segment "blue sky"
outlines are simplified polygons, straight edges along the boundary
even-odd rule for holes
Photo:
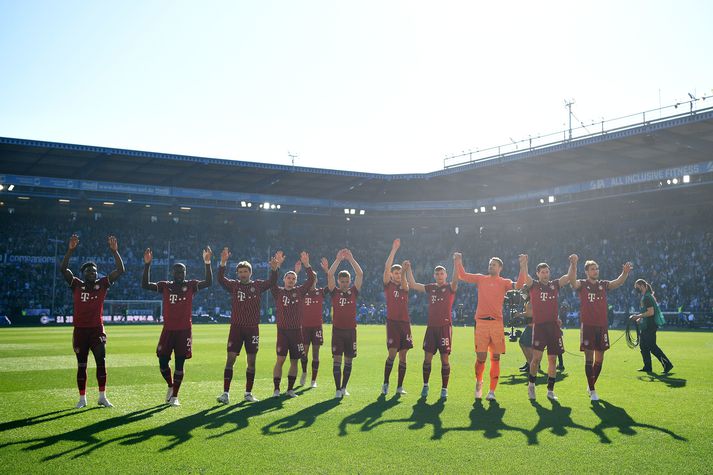
[[[520,2],[316,1],[124,1],[120,2],[0,0],[0,136],[5,136],[284,164],[289,163],[288,150],[299,155],[296,165],[390,173],[430,171],[442,168],[444,156],[563,129],[568,116],[562,100],[575,98],[574,114],[585,123],[642,111],[686,99],[688,93],[713,95],[713,2],[698,1],[656,2]]]

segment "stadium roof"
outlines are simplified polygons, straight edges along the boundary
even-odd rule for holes
[[[79,181],[85,180],[150,186],[162,190],[186,189],[220,191],[239,193],[259,201],[264,197],[319,199],[321,203],[338,207],[351,204],[376,207],[401,202],[456,202],[466,207],[476,202],[538,190],[557,190],[563,186],[668,169],[699,164],[705,167],[692,170],[712,171],[704,165],[713,158],[713,107],[693,112],[645,122],[637,125],[536,148],[497,155],[458,166],[423,174],[400,174],[390,175],[277,165],[89,146],[0,137],[0,182],[4,176],[41,177]]]

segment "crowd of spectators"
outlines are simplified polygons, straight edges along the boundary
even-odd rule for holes
[[[152,248],[155,260],[152,269],[152,281],[171,279],[170,266],[178,261],[187,264],[189,278],[202,279],[201,253],[204,246],[210,245],[214,252],[214,275],[221,249],[229,246],[232,256],[228,265],[228,276],[235,278],[235,264],[240,260],[249,260],[254,268],[254,278],[267,278],[267,260],[277,249],[283,250],[288,257],[281,272],[291,269],[303,249],[310,253],[312,265],[318,272],[318,286],[326,286],[326,277],[319,267],[320,257],[327,257],[331,262],[339,249],[349,247],[365,272],[358,313],[359,323],[381,323],[386,318],[382,281],[384,262],[395,237],[402,239],[397,261],[410,259],[417,281],[431,281],[433,266],[443,264],[452,275],[452,253],[462,251],[466,271],[486,273],[489,257],[498,256],[504,261],[503,276],[516,280],[518,272],[518,254],[528,253],[531,263],[549,262],[554,277],[566,273],[569,253],[580,255],[579,277],[584,278],[583,265],[585,260],[594,259],[599,263],[602,279],[617,278],[625,261],[633,261],[634,269],[626,286],[608,294],[612,312],[627,313],[637,310],[639,298],[633,290],[634,279],[643,278],[652,283],[662,310],[685,315],[713,311],[713,266],[707,256],[713,255],[713,224],[704,220],[679,222],[673,216],[659,222],[619,222],[591,224],[560,222],[555,225],[513,224],[498,228],[445,229],[439,226],[421,227],[352,224],[348,226],[310,224],[274,226],[218,222],[152,222],[143,218],[102,219],[49,217],[41,220],[16,214],[0,216],[0,267],[3,277],[0,281],[0,314],[15,318],[38,309],[53,310],[57,315],[72,314],[71,294],[58,269],[72,232],[80,235],[80,244],[69,266],[77,274],[82,261],[95,260],[101,274],[110,273],[114,264],[106,242],[109,234],[117,235],[120,253],[126,263],[126,273],[109,291],[108,300],[157,300],[158,296],[141,288],[142,258],[145,247]],[[194,305],[197,313],[226,317],[230,308],[229,295],[216,283],[195,296]],[[454,307],[458,320],[468,320],[476,310],[477,294],[474,285],[461,283]],[[412,291],[410,313],[415,322],[426,322],[427,304],[423,297]],[[561,294],[561,303],[575,322],[580,302],[568,287]],[[271,297],[265,297],[264,317],[266,321],[274,314]],[[329,311],[326,307],[324,319],[329,320]],[[342,267],[351,270],[346,262]]]

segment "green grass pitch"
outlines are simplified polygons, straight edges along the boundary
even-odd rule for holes
[[[4,473],[252,473],[287,472],[346,473],[389,472],[438,473],[446,472],[495,473],[533,471],[566,473],[639,472],[660,473],[709,473],[713,464],[713,370],[713,333],[659,332],[659,342],[676,366],[671,376],[639,374],[640,354],[620,339],[607,354],[598,389],[602,403],[594,406],[587,397],[582,357],[565,354],[566,371],[558,376],[556,390],[560,402],[552,403],[545,398],[544,376],[539,381],[537,404],[528,401],[525,380],[516,369],[524,361],[517,344],[508,343],[496,403],[473,401],[473,328],[454,328],[449,399],[440,403],[440,362],[434,359],[429,398],[420,400],[423,327],[413,327],[416,347],[409,354],[404,396],[379,397],[385,357],[385,327],[364,325],[358,329],[359,350],[349,387],[351,397],[335,401],[329,346],[324,347],[317,389],[299,389],[300,397],[271,399],[276,327],[263,324],[254,394],[262,401],[243,404],[245,357],[238,357],[230,406],[217,405],[215,398],[221,393],[228,325],[198,325],[194,327],[194,357],[186,363],[186,373],[180,396],[181,408],[162,405],[165,389],[154,353],[160,326],[107,327],[108,396],[115,408],[96,408],[97,391],[91,355],[88,376],[88,409],[74,410],[77,397],[75,382],[76,362],[71,347],[71,328],[13,328],[0,330],[0,457]],[[566,348],[578,355],[578,330],[566,330]],[[611,330],[611,340],[616,340],[623,332]],[[329,327],[325,327],[326,343],[331,339]],[[282,387],[286,389],[286,363]],[[393,370],[392,389],[397,375]]]

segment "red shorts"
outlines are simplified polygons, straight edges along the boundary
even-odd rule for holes
[[[610,345],[607,327],[594,326],[586,325],[582,325],[580,332],[580,351],[590,350],[601,351],[605,351],[609,349]]]
[[[161,333],[156,352],[157,356],[166,356],[170,357],[173,351],[176,357],[183,357],[189,360],[192,356],[192,329],[172,330],[168,330],[164,328]]]
[[[443,325],[445,326],[435,327],[427,326],[426,333],[424,339],[423,348],[426,353],[435,354],[437,350],[442,354],[451,354],[452,325]]]
[[[356,329],[347,329],[333,328],[332,337],[332,354],[336,356],[341,356],[342,354],[346,357],[351,358],[356,358],[357,354],[357,338]]]
[[[106,343],[106,336],[103,325],[96,327],[75,327],[73,334],[73,346],[75,354],[88,354],[89,350],[93,350]]]
[[[387,320],[386,324],[387,334],[387,348],[395,348],[398,350],[409,349],[413,348],[413,344],[412,339],[410,323],[408,322]]]
[[[321,346],[324,344],[323,335],[323,329],[321,325],[317,327],[302,327],[302,335],[303,341],[307,347],[311,344],[311,345],[316,346]]]
[[[564,349],[562,337],[562,332],[560,326],[555,322],[547,322],[543,323],[534,323],[532,331],[532,350],[544,351],[547,348],[548,355],[559,355],[564,353]]]
[[[246,354],[257,354],[259,347],[259,327],[241,327],[231,324],[228,338],[227,351],[240,354],[243,346],[245,344]]]
[[[301,329],[278,329],[277,333],[276,352],[278,356],[287,356],[289,352],[289,359],[301,359],[304,355],[304,345],[303,343]]]

